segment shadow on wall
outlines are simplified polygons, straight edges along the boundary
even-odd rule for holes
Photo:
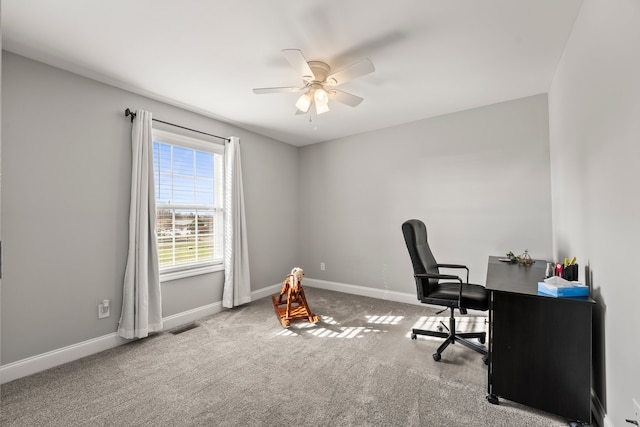
[[[606,307],[600,289],[593,286],[593,274],[589,265],[585,265],[585,283],[590,289],[591,296],[596,302],[593,312],[592,321],[592,385],[596,400],[594,414],[599,425],[603,425],[603,417],[607,413],[606,390],[606,373],[605,368],[606,364],[605,345],[605,323]]]

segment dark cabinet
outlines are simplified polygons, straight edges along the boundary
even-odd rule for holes
[[[489,341],[488,399],[496,404],[500,397],[574,420],[591,423],[591,315],[594,301],[590,298],[555,298],[537,295],[537,283],[544,278],[545,263],[537,261],[532,267],[501,263],[494,257],[490,257],[486,284],[491,293]]]

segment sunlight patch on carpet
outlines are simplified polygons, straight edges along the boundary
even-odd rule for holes
[[[404,316],[394,316],[390,315],[386,316],[366,315],[367,323],[380,324],[385,324],[396,325],[401,322],[404,318]]]
[[[387,332],[370,326],[341,326],[333,317],[320,315],[321,321],[315,324],[307,322],[296,322],[291,324],[288,328],[278,332],[275,336],[283,336],[287,337],[298,336],[306,334],[321,338],[340,338],[345,339],[362,338],[370,333]],[[403,316],[372,316],[366,315],[367,323],[372,324],[397,325],[403,318]]]

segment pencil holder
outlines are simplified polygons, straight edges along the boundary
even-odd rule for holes
[[[569,281],[578,281],[578,264],[571,264],[573,265],[565,266],[562,272],[562,278]]]

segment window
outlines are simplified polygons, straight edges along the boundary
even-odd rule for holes
[[[222,195],[223,159],[224,147],[217,144],[154,129],[153,134],[154,169],[157,223],[157,235],[159,266],[162,280],[168,280],[222,269],[223,255],[223,199]]]

